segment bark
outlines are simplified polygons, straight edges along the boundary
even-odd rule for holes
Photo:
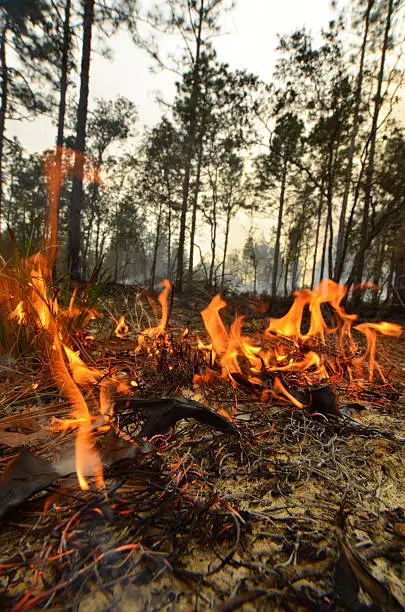
[[[375,154],[379,115],[382,103],[382,96],[381,96],[385,65],[386,54],[389,42],[389,36],[391,25],[391,21],[393,10],[393,0],[388,0],[387,15],[381,54],[380,67],[378,76],[377,89],[375,97],[372,124],[370,136],[370,144],[368,160],[368,164],[366,169],[364,202],[360,232],[360,246],[355,258],[350,276],[348,282],[349,286],[354,284],[355,286],[361,284],[363,274],[366,250],[369,244],[369,217],[372,200]],[[357,306],[360,301],[362,295],[358,291],[355,296],[355,302]]]
[[[167,191],[168,205],[167,228],[167,278],[170,279],[171,275],[171,251],[172,229],[172,212],[171,189],[171,185],[170,178],[168,175],[167,170],[165,170],[165,180]]]
[[[84,10],[80,88],[76,130],[74,174],[70,210],[70,215],[68,241],[68,265],[70,265],[70,274],[72,279],[80,279],[81,216],[83,195],[83,174],[88,104],[91,51],[92,29],[94,18],[94,8],[95,0],[85,0]]]
[[[190,119],[187,139],[185,169],[183,181],[182,210],[181,209],[179,240],[177,258],[176,286],[178,291],[182,292],[183,282],[184,254],[185,248],[185,243],[186,221],[188,209],[192,162],[194,154],[197,119],[197,109],[200,90],[200,69],[202,38],[202,31],[204,12],[204,0],[200,1],[199,20],[196,32],[196,53],[194,61],[193,78],[193,83],[190,102]]]
[[[162,208],[162,203],[160,202],[156,228],[155,235],[155,240],[153,256],[149,286],[152,291],[155,283],[156,271],[158,252],[160,241],[161,228]]]
[[[374,287],[372,297],[372,305],[377,308],[381,293],[380,285],[382,281],[383,266],[385,257],[385,236],[381,235],[378,241],[378,245],[376,249],[376,256],[374,261],[373,270],[373,278],[372,278]]]
[[[227,209],[226,220],[225,232],[224,241],[223,260],[222,264],[221,283],[221,291],[224,292],[225,280],[225,275],[226,261],[228,246],[230,226],[231,216],[231,206],[229,205]]]
[[[315,238],[315,246],[314,251],[312,271],[311,282],[310,288],[313,290],[315,282],[317,262],[318,250],[318,246],[320,234],[321,221],[323,209],[323,181],[322,184],[322,188],[319,195],[319,201],[317,213],[317,222]]]
[[[6,58],[6,48],[7,26],[4,25],[1,33],[0,44],[0,51],[1,73],[2,82],[1,87],[1,97],[2,99],[0,111],[0,241],[1,239],[1,230],[3,210],[3,164],[4,148],[6,125],[6,118],[8,99],[8,70]]]
[[[328,220],[329,210],[327,213],[327,219],[325,223],[325,230],[323,243],[322,250],[321,264],[320,271],[320,281],[324,278],[326,259],[327,240],[328,236],[329,225],[327,221]]]
[[[190,237],[190,246],[188,268],[188,282],[191,283],[193,278],[194,258],[194,242],[195,238],[196,226],[198,203],[198,197],[200,188],[201,174],[202,164],[203,144],[203,140],[201,135],[200,138],[198,152],[196,175],[196,181],[193,205],[192,214],[192,219]]]
[[[289,263],[290,265],[289,257],[289,253],[287,253],[287,255],[285,259],[285,263],[284,280],[284,297],[287,298],[289,294],[288,285]]]
[[[68,83],[69,58],[70,40],[70,24],[71,0],[66,0],[63,27],[62,56],[61,61],[61,74],[59,90],[59,101],[57,131],[55,165],[54,170],[55,174],[54,189],[50,199],[49,222],[47,234],[48,238],[48,250],[47,255],[49,267],[55,267],[58,242],[59,213],[60,205],[60,197],[62,181],[62,168],[64,137],[64,132],[66,109],[66,99]]]
[[[395,253],[394,266],[392,266],[394,280],[393,285],[394,289],[393,302],[398,302],[403,307],[405,307],[405,242],[404,238],[405,232],[405,205],[404,203],[402,214],[403,216]]]
[[[371,10],[375,0],[368,0],[368,4],[366,10],[364,20],[364,32],[361,50],[359,69],[357,74],[353,116],[353,122],[349,147],[347,167],[345,177],[343,197],[341,207],[338,231],[335,266],[333,276],[335,281],[339,282],[343,272],[345,253],[343,248],[345,233],[345,223],[349,196],[351,187],[355,149],[359,123],[361,99],[363,79],[365,54],[367,44]]]
[[[281,231],[283,220],[285,197],[287,175],[288,167],[288,162],[285,158],[282,173],[279,203],[278,220],[277,224],[276,237],[275,247],[274,252],[274,265],[272,277],[272,298],[276,297],[277,289],[277,280],[279,263],[280,255],[280,245]]]
[[[210,290],[214,287],[215,275],[215,262],[216,252],[217,230],[217,202],[216,195],[214,195],[211,213],[211,260],[209,272],[208,289]]]

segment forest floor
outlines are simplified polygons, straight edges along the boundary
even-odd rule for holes
[[[0,526],[0,608],[14,610],[36,609],[93,611],[212,610],[405,610],[405,344],[402,338],[382,338],[377,356],[387,379],[360,386],[343,378],[330,384],[341,409],[334,414],[315,414],[275,400],[262,402],[256,388],[234,387],[221,377],[195,389],[192,376],[201,365],[196,350],[196,336],[207,339],[200,314],[210,297],[201,295],[174,301],[170,322],[174,350],[163,356],[135,350],[138,331],[155,323],[140,294],[126,290],[104,298],[104,316],[91,324],[93,339],[80,354],[89,366],[136,376],[135,397],[150,399],[177,397],[195,400],[214,410],[227,413],[239,431],[234,436],[193,420],[181,420],[168,435],[158,435],[133,458],[116,463],[105,471],[107,493],[79,490],[75,474],[59,480],[4,514]],[[21,435],[32,454],[51,460],[60,447],[72,445],[73,434],[47,431],[50,415],[66,416],[68,408],[50,381],[46,364],[23,358],[2,364],[0,419],[18,414],[21,418],[19,427],[0,429],[0,467],[3,471],[18,451],[18,443],[7,443],[7,433]],[[233,321],[235,309],[246,310],[249,330],[265,329],[267,318],[247,306],[248,302],[236,297],[225,313],[225,321]],[[117,427],[134,439],[140,426],[135,414],[124,404],[114,412]],[[123,339],[114,337],[115,324],[108,316],[125,315],[130,333]],[[190,333],[183,339],[183,328],[187,327]]]

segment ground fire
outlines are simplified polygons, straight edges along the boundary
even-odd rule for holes
[[[316,561],[316,571],[335,571],[335,595],[341,601],[356,600],[360,589],[379,602],[389,602],[385,609],[400,609],[401,592],[393,585],[392,592],[369,573],[348,539],[344,515],[350,497],[350,479],[366,470],[367,461],[357,463],[358,453],[349,454],[355,436],[381,437],[399,453],[405,438],[390,430],[387,434],[371,424],[363,424],[359,414],[387,401],[397,401],[401,393],[392,379],[386,348],[402,334],[401,324],[380,321],[360,322],[344,305],[347,288],[325,278],[314,290],[304,288],[295,292],[293,304],[281,317],[251,318],[237,313],[233,298],[228,302],[218,293],[193,313],[176,314],[176,325],[172,324],[173,308],[181,312],[181,295],[176,303],[175,289],[167,278],[157,295],[138,289],[135,302],[143,310],[119,312],[119,299],[105,307],[91,299],[91,284],[69,292],[53,279],[56,251],[50,247],[57,231],[54,193],[59,190],[50,180],[50,218],[43,252],[4,265],[0,276],[0,357],[16,364],[15,372],[4,377],[6,410],[0,420],[0,442],[5,449],[0,483],[0,513],[10,526],[10,508],[21,511],[41,503],[37,525],[53,525],[38,562],[27,555],[23,561],[12,555],[0,564],[13,585],[13,573],[23,566],[33,575],[25,594],[14,592],[11,607],[15,611],[49,603],[84,575],[102,579],[136,570],[137,564],[151,568],[153,576],[170,572],[197,581],[220,573],[226,566],[249,569],[239,546],[251,531],[264,538],[268,527],[256,529],[256,523],[268,524],[266,514],[272,506],[270,525],[286,520],[274,576],[261,568],[267,586],[253,589],[254,597],[287,597],[284,581],[296,583],[307,575],[296,559],[303,540],[307,545],[316,534],[304,518],[277,515],[278,504],[257,509],[255,505],[269,494],[288,510],[288,497],[303,477],[303,487],[313,473],[329,485],[336,477],[337,497],[321,506],[335,526],[336,557],[330,557],[325,551]],[[203,551],[205,536],[219,561],[213,566],[210,560],[206,570],[171,569],[178,558],[178,528],[182,538]],[[402,534],[404,516],[399,510],[387,518],[392,532]],[[109,549],[96,525],[109,525],[112,546]],[[44,573],[52,563],[63,578],[49,582]],[[308,606],[312,599],[295,589],[289,597]],[[352,582],[350,594],[338,582],[350,573]],[[250,481],[257,481],[249,505],[244,504]],[[301,508],[306,494],[318,505],[315,497],[308,491],[290,507]],[[247,479],[241,490],[232,491],[243,470]],[[340,464],[335,445],[339,445],[348,465]],[[106,562],[109,572],[102,578],[97,573]],[[91,540],[97,553],[85,553]],[[112,534],[119,524],[122,530],[117,538]],[[335,476],[327,476],[332,464]]]

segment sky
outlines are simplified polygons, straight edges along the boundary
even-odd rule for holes
[[[315,35],[328,24],[333,15],[329,7],[329,0],[237,0],[235,9],[224,16],[222,26],[223,34],[215,38],[215,46],[220,60],[228,63],[233,68],[244,68],[256,74],[266,81],[270,81],[276,60],[277,35],[288,33],[305,25],[307,29]],[[151,126],[158,122],[162,114],[162,110],[156,101],[156,91],[169,102],[173,99],[177,77],[173,72],[165,71],[152,74],[153,60],[143,51],[136,47],[126,31],[121,31],[109,41],[113,60],[104,59],[96,48],[93,52],[91,68],[90,102],[99,97],[113,99],[118,95],[122,95],[132,100],[137,106],[140,125]],[[54,145],[56,129],[47,118],[40,118],[32,121],[18,122],[9,122],[8,134],[18,136],[27,150],[31,152],[40,152]],[[160,42],[163,50],[170,48],[165,39]],[[148,7],[148,0],[143,0],[142,5]]]

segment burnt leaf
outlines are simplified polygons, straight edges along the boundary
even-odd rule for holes
[[[380,582],[372,575],[359,555],[352,548],[345,537],[340,537],[339,542],[340,553],[335,570],[335,587],[338,594],[342,599],[345,609],[351,610],[368,609],[370,610],[399,611],[404,609],[393,594]],[[362,608],[357,607],[359,604],[357,598],[359,587],[368,593],[376,607]],[[343,586],[343,580],[347,583]]]
[[[295,387],[287,388],[290,394],[303,404],[305,410],[306,410],[312,414],[321,414],[327,416],[337,416],[339,413],[338,405],[335,393],[329,385],[319,387],[315,387],[311,389],[299,388]]]
[[[17,505],[28,498],[35,493],[44,489],[61,475],[50,462],[35,456],[27,449],[23,449],[21,453],[14,459],[9,464],[0,477],[0,517],[10,508]]]
[[[172,398],[163,398],[152,400],[132,399],[121,402],[117,402],[116,407],[123,406],[131,407],[135,411],[144,414],[145,422],[142,428],[140,435],[146,437],[150,437],[157,434],[166,432],[181,419],[186,419],[190,418],[205,423],[218,430],[227,433],[234,434],[238,434],[238,430],[230,421],[203,405],[193,400]]]

